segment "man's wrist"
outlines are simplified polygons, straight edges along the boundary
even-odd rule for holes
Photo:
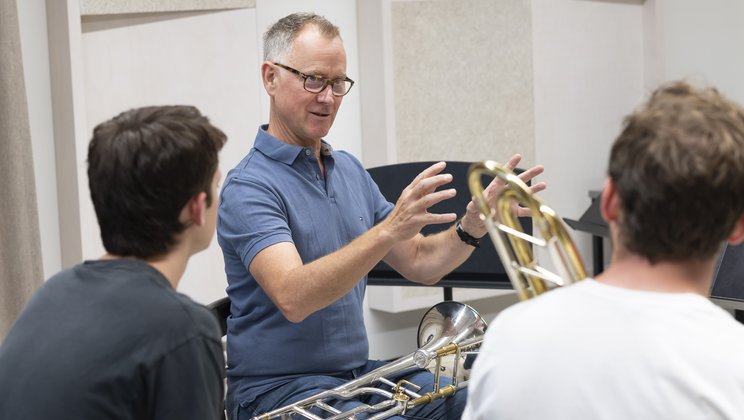
[[[458,220],[455,227],[456,233],[461,241],[471,246],[475,247],[479,247],[479,241],[486,235],[479,237],[475,237],[470,234],[464,230],[462,224],[460,220]]]

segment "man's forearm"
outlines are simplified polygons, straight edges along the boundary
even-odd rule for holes
[[[311,314],[335,302],[355,287],[359,280],[367,274],[388,252],[396,240],[378,225],[338,250],[316,260],[296,267],[286,272],[277,293],[273,298],[289,321],[300,322]]]
[[[475,248],[461,240],[457,234],[454,225],[441,232],[427,236],[420,235],[411,240],[409,244],[405,244],[406,249],[398,249],[397,259],[390,258],[391,265],[409,280],[424,284],[433,284],[467,260]]]

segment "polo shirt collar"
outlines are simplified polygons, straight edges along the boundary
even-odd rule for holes
[[[292,145],[288,144],[277,139],[267,132],[268,123],[259,127],[254,146],[259,151],[270,158],[288,165],[292,165],[297,158],[305,149],[304,147]],[[328,157],[332,156],[333,149],[331,145],[321,139],[321,155]]]

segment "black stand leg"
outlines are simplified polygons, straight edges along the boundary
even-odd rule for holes
[[[592,235],[593,264],[594,268],[594,274],[595,276],[601,273],[604,269],[603,238],[600,236]]]
[[[744,323],[744,310],[734,310],[734,315],[735,319],[741,323]]]
[[[444,301],[451,301],[453,300],[453,296],[452,289],[451,287],[444,287],[443,289],[444,297]]]

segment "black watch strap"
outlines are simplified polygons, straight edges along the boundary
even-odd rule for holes
[[[479,248],[479,243],[481,238],[477,238],[472,236],[463,230],[460,220],[456,224],[456,232],[459,238],[465,243],[474,247]]]

